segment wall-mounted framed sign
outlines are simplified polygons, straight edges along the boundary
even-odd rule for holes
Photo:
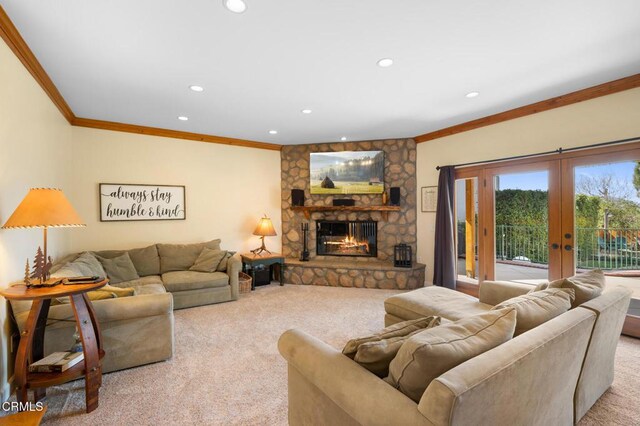
[[[100,221],[105,222],[130,221],[168,220],[186,220],[185,186],[171,185],[125,184],[99,183],[100,211]]]
[[[421,188],[421,212],[436,212],[437,204],[437,186],[428,186]]]

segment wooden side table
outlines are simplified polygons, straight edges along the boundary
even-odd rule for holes
[[[280,277],[280,285],[283,285],[284,270],[285,266],[284,255],[277,253],[268,253],[257,255],[253,253],[245,253],[241,255],[243,266],[243,271],[250,274],[252,278],[252,290],[255,290],[255,270],[256,266],[267,266],[278,265],[280,269],[279,271]]]
[[[100,288],[107,284],[108,279],[93,284],[67,285],[60,284],[54,287],[36,288],[28,288],[22,283],[0,290],[0,294],[9,300],[33,300],[25,328],[21,335],[15,362],[15,372],[16,394],[18,401],[24,403],[28,402],[28,389],[34,389],[35,403],[45,396],[46,387],[61,384],[85,376],[86,413],[90,413],[98,407],[98,394],[102,379],[101,370],[101,361],[105,353],[102,346],[101,334],[94,309],[86,293]],[[60,373],[31,373],[27,370],[30,364],[44,358],[44,335],[51,299],[69,296],[84,351],[84,361]]]

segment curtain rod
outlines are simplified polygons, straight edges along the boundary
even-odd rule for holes
[[[610,145],[622,144],[640,140],[640,137],[635,137],[631,138],[606,142],[571,148],[564,149],[561,147],[555,150],[531,154],[507,157],[491,160],[486,160],[450,165],[450,167],[461,167],[482,164],[487,164],[519,159],[530,158],[552,154],[561,154],[564,152],[569,152]],[[443,166],[436,166],[436,170],[440,170]]]

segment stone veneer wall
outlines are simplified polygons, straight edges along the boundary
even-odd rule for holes
[[[320,219],[335,220],[374,220],[378,222],[378,261],[393,261],[393,246],[404,242],[412,247],[414,262],[416,257],[416,143],[411,139],[385,140],[284,146],[281,151],[282,197],[282,252],[286,258],[299,258],[302,250],[302,236],[300,230],[300,224],[307,221],[303,213],[291,210],[291,189],[305,189],[305,205],[331,206],[333,198],[354,198],[356,206],[382,205],[382,194],[346,195],[310,195],[309,168],[310,152],[358,151],[379,150],[385,151],[385,174],[384,178],[385,192],[391,187],[400,187],[401,195],[400,212],[392,212],[388,214],[388,220],[384,220],[380,212],[314,212],[309,221],[309,249],[311,258],[332,260],[345,259],[331,256],[316,256],[315,221]],[[349,260],[367,262],[372,258],[353,257]]]

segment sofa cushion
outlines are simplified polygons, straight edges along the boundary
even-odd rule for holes
[[[345,355],[353,359],[365,368],[377,375],[384,378],[388,373],[389,364],[395,356],[402,345],[409,337],[416,333],[440,324],[440,317],[433,316],[414,320],[410,320],[397,323],[385,328],[379,332],[369,336],[353,339],[347,342],[342,352]]]
[[[158,275],[160,274],[160,259],[156,245],[152,245],[147,247],[127,250],[107,250],[94,252],[94,254],[104,258],[111,259],[120,256],[125,253],[128,253],[135,268],[139,276]]]
[[[493,309],[500,309],[508,307],[512,307],[516,309],[517,313],[517,322],[514,335],[518,335],[536,327],[545,322],[568,311],[571,307],[571,302],[574,298],[574,291],[571,289],[561,289],[553,288],[523,295],[509,299],[495,306]]]
[[[424,288],[405,293],[387,298],[384,303],[385,309],[387,313],[406,320],[432,316],[440,316],[453,321],[480,313],[489,311],[493,306],[479,302],[476,298],[460,292],[437,286],[430,286]]]
[[[207,247],[213,249],[220,249],[220,239],[216,239],[205,243],[187,244],[158,244],[157,246],[160,259],[160,271],[162,274],[173,271],[186,271],[193,265],[204,248]]]
[[[129,254],[125,252],[120,256],[109,259],[98,256],[97,257],[104,268],[109,279],[110,283],[117,284],[126,281],[134,280],[139,278],[136,270],[130,258]]]
[[[436,327],[417,333],[406,340],[389,366],[389,375],[385,380],[414,401],[418,402],[431,381],[454,367],[511,339],[515,330],[516,320],[516,312],[514,308],[506,308],[486,312]]]
[[[175,271],[162,274],[162,280],[167,291],[171,292],[175,292],[208,288],[223,287],[229,285],[229,277],[227,274],[220,272],[207,273],[203,272],[189,271]]]
[[[222,250],[216,249],[211,249],[205,246],[194,263],[189,269],[190,271],[207,272],[216,272],[217,268],[219,264],[222,260],[226,256],[227,252]]]
[[[148,284],[137,286],[131,286],[134,288],[136,296],[140,295],[159,294],[163,294],[167,292],[163,284],[155,283],[153,284]]]
[[[105,277],[106,273],[98,259],[88,252],[84,252],[74,260],[67,263],[60,268],[55,273],[51,273],[51,277],[56,278],[82,276],[94,276]]]
[[[161,294],[167,292],[159,275],[150,275],[152,276],[141,277],[137,279],[116,284],[117,287],[130,288],[134,288],[136,295],[153,294]]]
[[[602,270],[592,270],[584,273],[577,274],[569,278],[557,280],[549,283],[549,288],[556,288],[573,289],[575,293],[571,308],[574,308],[601,295],[605,286],[605,276]]]

